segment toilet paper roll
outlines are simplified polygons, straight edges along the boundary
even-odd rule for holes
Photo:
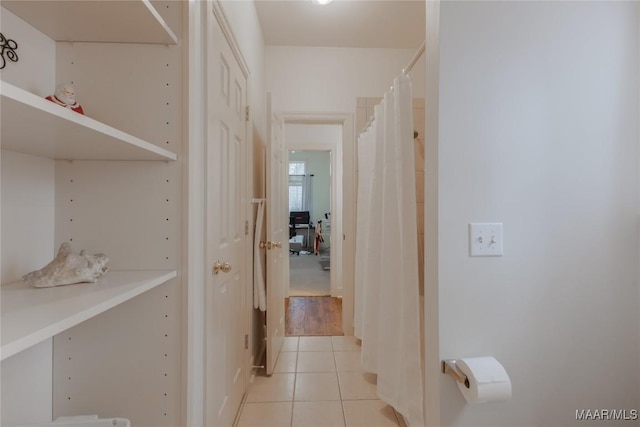
[[[465,374],[469,380],[469,389],[464,384],[458,383],[460,389],[467,402],[472,404],[502,401],[507,400],[511,397],[512,388],[510,379],[504,367],[493,357],[480,357],[476,358],[465,358],[457,360],[456,364],[461,372]]]

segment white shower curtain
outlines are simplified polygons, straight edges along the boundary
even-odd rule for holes
[[[362,313],[360,331],[362,342],[362,364],[366,371],[377,373],[377,395],[402,414],[411,427],[424,425],[420,322],[418,255],[415,185],[415,171],[411,80],[407,75],[395,78],[393,91],[385,94],[382,104],[376,107],[373,125],[362,140],[362,150],[368,150],[360,167],[366,167],[368,156],[374,157],[369,187],[360,181],[358,204],[367,203],[369,208],[362,218],[365,224],[362,230],[368,236],[356,236],[356,299],[362,297],[362,301],[356,302]],[[366,148],[367,135],[375,136]],[[356,214],[363,214],[359,208]]]
[[[360,251],[360,257],[356,259],[356,264],[361,261],[364,272],[364,287],[362,295],[363,300],[361,361],[364,370],[373,373],[378,373],[378,320],[379,290],[381,281],[380,272],[380,266],[383,261],[381,231],[383,225],[381,215],[383,204],[382,192],[383,168],[382,150],[384,141],[384,123],[383,118],[384,112],[383,103],[374,107],[374,121],[371,126],[373,158],[373,168],[371,176],[371,190],[368,196],[368,200],[363,200],[367,205],[367,209],[369,213],[367,234],[368,244],[364,251]]]
[[[375,131],[372,126],[359,136],[358,141],[358,175],[356,241],[356,258],[361,259],[366,261],[368,248],[370,247],[369,238],[371,232],[370,225],[369,197],[372,192],[372,186],[375,158],[374,141]],[[363,321],[364,298],[357,297],[363,295],[365,287],[365,280],[366,274],[364,262],[357,262],[355,265],[355,293],[356,297],[354,301],[354,334],[357,338],[362,339]]]

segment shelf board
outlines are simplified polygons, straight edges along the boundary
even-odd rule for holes
[[[177,37],[153,6],[149,0],[132,0],[124,1],[102,0],[51,0],[45,1],[3,0],[1,5],[55,41],[80,42],[150,43],[157,44],[177,44]]]
[[[43,341],[157,286],[158,286],[177,276],[177,271],[153,270],[151,271],[110,271],[96,283],[86,283],[48,288],[34,288],[22,281],[15,282],[1,286],[1,346],[0,355],[2,360]]]
[[[2,122],[1,139],[3,149],[59,160],[177,160],[176,154],[163,148],[128,134],[98,121],[60,106],[52,102],[5,82],[0,82],[1,105],[0,110]]]

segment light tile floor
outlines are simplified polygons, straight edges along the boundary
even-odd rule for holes
[[[360,364],[360,346],[354,337],[334,336],[332,337],[286,337],[271,377],[262,376],[256,377],[251,385],[237,421],[236,427],[353,427],[401,426],[393,408],[377,398],[376,391],[376,376],[362,371]]]

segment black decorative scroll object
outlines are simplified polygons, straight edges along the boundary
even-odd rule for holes
[[[14,49],[18,49],[18,44],[14,40],[5,38],[5,36],[0,32],[0,70],[6,67],[5,53],[7,59],[13,62],[18,62],[18,56]]]

